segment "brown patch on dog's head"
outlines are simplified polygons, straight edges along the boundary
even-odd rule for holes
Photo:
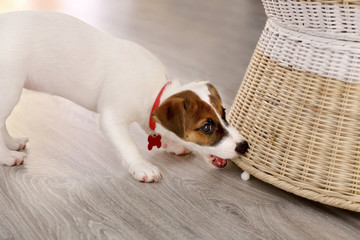
[[[200,145],[212,146],[220,142],[223,137],[227,135],[227,133],[213,108],[207,103],[203,101],[200,97],[190,90],[188,90],[176,94],[170,97],[161,104],[153,113],[153,119],[168,130],[173,132],[180,138],[186,141],[193,142]]]
[[[216,110],[221,117],[225,122],[227,124],[225,109],[222,105],[222,101],[220,95],[217,90],[211,83],[207,83],[207,85],[209,92],[209,96],[210,102],[212,105]]]

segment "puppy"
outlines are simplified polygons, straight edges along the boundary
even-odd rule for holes
[[[233,158],[246,152],[248,145],[234,128],[227,124],[219,93],[209,82],[198,82],[182,85],[178,82],[167,83],[167,75],[164,67],[156,57],[148,51],[135,43],[111,37],[73,17],[64,14],[49,12],[13,12],[0,15],[0,163],[9,166],[22,164],[26,155],[18,150],[25,148],[28,138],[11,138],[6,127],[6,120],[19,99],[23,87],[61,96],[100,114],[100,126],[103,133],[116,149],[126,164],[129,171],[136,180],[147,182],[159,181],[162,176],[158,168],[144,159],[128,131],[129,123],[136,122],[149,134],[149,149],[156,145],[176,154],[181,155],[196,151],[216,167],[224,167],[227,159]]]

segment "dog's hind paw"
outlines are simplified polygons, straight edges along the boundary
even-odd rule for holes
[[[27,156],[25,153],[21,152],[13,151],[9,151],[8,153],[2,156],[0,156],[0,163],[4,165],[11,166],[17,166],[23,164],[24,160]]]
[[[10,138],[12,139],[8,139],[8,141],[6,143],[7,146],[10,150],[17,151],[24,149],[26,147],[26,143],[30,140],[27,138]]]
[[[149,163],[143,163],[139,164],[133,165],[129,167],[129,171],[136,180],[143,182],[155,182],[159,181],[162,177],[162,175],[157,167]]]

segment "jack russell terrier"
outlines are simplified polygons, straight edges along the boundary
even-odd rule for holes
[[[197,152],[216,167],[223,168],[229,159],[245,153],[249,146],[236,130],[226,122],[225,113],[218,91],[209,82],[195,82],[183,85],[176,81],[168,84],[165,68],[154,55],[142,47],[132,42],[114,38],[99,31],[76,18],[64,14],[51,12],[29,12],[4,13],[0,15],[0,126],[1,130],[0,143],[0,163],[9,166],[22,164],[26,155],[18,150],[25,148],[28,138],[11,138],[6,127],[6,120],[19,100],[23,87],[61,96],[100,114],[100,129],[121,156],[133,177],[139,181],[152,182],[160,180],[162,176],[158,168],[147,161],[142,157],[137,146],[131,136],[128,128],[130,123],[136,122],[149,134],[149,148],[161,146],[168,151],[180,155],[188,154],[192,151]]]

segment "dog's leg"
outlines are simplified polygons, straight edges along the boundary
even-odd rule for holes
[[[26,154],[22,152],[12,151],[9,150],[5,142],[3,134],[1,134],[0,139],[0,164],[11,166],[17,165],[21,165],[26,157]],[[1,129],[2,133],[3,133],[8,130],[6,130],[5,124],[4,123],[2,128],[1,126]]]
[[[13,74],[4,74],[11,69],[9,68],[11,67],[3,68],[1,66],[0,71],[0,132],[1,130],[0,139],[0,164],[12,166],[22,164],[27,154],[21,152],[13,151],[9,150],[18,150],[21,148],[25,147],[26,139],[20,140],[15,139],[10,136],[7,131],[5,122],[14,107],[19,100],[22,88],[22,81],[19,75],[19,71],[14,71]],[[8,80],[11,79],[11,81]]]
[[[100,121],[100,125],[102,130],[104,134],[115,147],[120,154],[124,162],[127,166],[130,173],[136,180],[146,182],[155,182],[160,180],[162,176],[158,168],[147,161],[142,157],[136,144],[132,138],[129,132],[129,123],[121,120],[114,114],[108,112],[106,113],[101,113]]]

